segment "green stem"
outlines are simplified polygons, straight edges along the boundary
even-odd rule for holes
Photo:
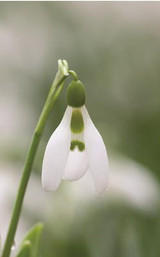
[[[21,211],[24,197],[31,172],[33,164],[39,144],[49,115],[52,109],[54,104],[60,93],[63,87],[65,78],[68,76],[68,65],[66,61],[64,59],[63,61],[59,60],[58,65],[59,63],[59,68],[49,92],[49,94],[45,103],[41,114],[34,132],[25,163],[24,168],[20,182],[14,207],[6,239],[4,247],[2,254],[2,257],[9,257],[12,245],[13,244],[16,231]]]
[[[70,73],[68,74],[71,74],[76,82],[78,79],[78,77],[75,71],[71,70],[67,71]]]

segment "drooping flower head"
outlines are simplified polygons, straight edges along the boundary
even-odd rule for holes
[[[96,189],[98,193],[102,193],[107,186],[108,182],[108,159],[106,149],[102,138],[100,134],[94,125],[89,115],[85,106],[85,89],[83,85],[80,81],[75,79],[69,84],[67,91],[67,96],[68,106],[66,110],[63,118],[61,122],[50,138],[46,148],[43,162],[42,173],[42,184],[43,188],[47,191],[55,191],[58,187],[62,179],[70,180],[71,181],[80,179],[86,172],[91,172],[92,176]]]

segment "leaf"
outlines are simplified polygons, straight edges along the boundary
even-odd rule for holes
[[[41,235],[43,228],[44,227],[42,223],[38,223],[29,231],[23,240],[21,244],[20,249],[16,257],[38,257],[39,244]]]
[[[29,240],[25,240],[23,243],[23,245],[22,245],[20,250],[17,256],[15,257],[30,257],[31,255],[30,256],[31,252],[31,242]]]

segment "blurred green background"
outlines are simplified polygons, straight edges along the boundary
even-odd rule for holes
[[[67,59],[70,68],[76,71],[80,79],[86,87],[87,95],[87,108],[93,120],[103,137],[107,147],[110,163],[110,187],[103,196],[97,196],[87,189],[87,182],[81,184],[64,182],[56,193],[47,194],[42,192],[40,181],[42,159],[46,144],[49,137],[60,121],[66,107],[66,89],[62,92],[48,121],[36,159],[33,173],[26,196],[16,241],[16,247],[22,235],[36,222],[40,220],[45,223],[45,229],[41,242],[41,257],[50,257],[156,257],[160,256],[159,240],[160,236],[160,203],[159,199],[160,167],[160,23],[160,2],[0,2],[0,136],[0,231],[3,241],[5,236],[17,187],[30,139],[49,89],[57,70],[57,59]]]

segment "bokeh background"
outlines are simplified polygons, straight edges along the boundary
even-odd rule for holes
[[[104,195],[98,197],[92,187],[92,181],[88,174],[79,182],[63,182],[59,190],[55,193],[46,193],[42,191],[40,181],[42,160],[47,140],[62,118],[66,105],[66,87],[62,92],[48,121],[36,159],[26,196],[15,242],[16,249],[22,237],[31,226],[39,221],[44,222],[45,228],[41,242],[40,257],[132,257],[160,257],[160,251],[159,239],[160,235],[160,123],[160,2],[0,2],[0,232],[3,243],[5,237],[8,224],[27,150],[38,118],[57,69],[57,59],[67,59],[70,68],[75,70],[86,87],[87,95],[87,108],[93,120],[103,137],[108,151],[110,166],[110,185]]]

